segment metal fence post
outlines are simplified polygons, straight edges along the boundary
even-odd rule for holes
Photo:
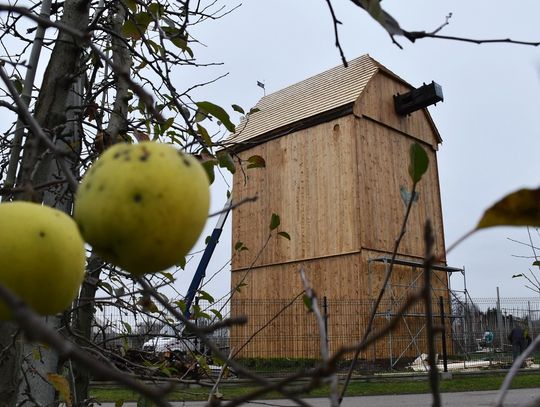
[[[325,335],[326,347],[328,351],[330,351],[329,346],[329,342],[328,323],[328,303],[327,298],[325,295],[323,298],[323,303],[324,321]]]
[[[529,336],[532,341],[534,338],[534,332],[532,323],[531,306],[530,301],[528,301],[528,326]]]
[[[443,297],[441,295],[439,298],[440,311],[440,315],[442,327],[442,346],[443,360],[444,372],[448,372],[447,361],[448,363],[447,350],[446,337],[445,316]]]
[[[497,321],[499,337],[499,345],[501,350],[504,350],[504,340],[503,329],[504,329],[503,325],[501,309],[500,303],[499,288],[498,286],[497,289],[497,298],[496,302],[497,314]]]

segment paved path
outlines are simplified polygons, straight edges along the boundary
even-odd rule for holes
[[[417,394],[413,395],[395,395],[352,397],[344,399],[341,407],[431,407],[432,399],[431,394]],[[491,406],[496,397],[497,391],[478,391],[474,392],[442,393],[442,407],[464,407]],[[540,382],[539,387],[532,389],[518,389],[510,390],[505,399],[504,407],[540,407]],[[286,400],[260,400],[243,405],[249,407],[287,407],[296,406],[293,402]],[[305,399],[306,402],[315,407],[325,407],[329,405],[328,399],[318,398]],[[207,403],[201,402],[176,402],[172,404],[176,407],[202,407]],[[125,403],[123,407],[136,407],[136,403]],[[114,407],[114,403],[104,403],[101,407]]]

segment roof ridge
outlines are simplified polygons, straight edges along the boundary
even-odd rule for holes
[[[355,101],[365,88],[370,79],[380,70],[393,74],[368,54],[364,54],[350,61],[347,68],[340,64],[261,98],[254,107],[260,110],[242,119],[235,133],[227,141],[232,144],[242,143],[259,137],[274,130],[346,105]]]
[[[269,99],[277,94],[285,93],[292,88],[299,87],[314,80],[314,79],[318,77],[322,77],[327,75],[333,71],[337,71],[341,69],[348,69],[352,66],[358,65],[360,61],[370,62],[379,67],[389,71],[389,70],[373,58],[368,54],[364,54],[355,58],[348,62],[348,66],[347,68],[340,64],[313,75],[298,82],[293,83],[266,95],[261,98],[257,104]]]

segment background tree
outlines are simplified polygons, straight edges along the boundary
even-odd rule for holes
[[[77,179],[105,148],[119,141],[133,142],[150,139],[174,143],[184,150],[197,154],[205,151],[210,168],[218,162],[212,160],[213,147],[210,135],[200,122],[207,118],[208,113],[198,108],[190,96],[191,89],[204,84],[178,82],[176,71],[185,67],[203,67],[196,60],[190,46],[198,41],[190,34],[191,28],[206,21],[220,18],[229,11],[215,1],[194,4],[189,2],[107,2],[69,1],[52,5],[47,0],[27,8],[1,4],[3,33],[1,39],[5,46],[23,51],[7,55],[1,69],[5,87],[1,105],[17,114],[17,122],[6,129],[1,155],[4,159],[0,175],[4,181],[3,201],[25,199],[43,203],[71,213]],[[96,255],[89,254],[87,277],[83,285],[79,301],[71,311],[59,318],[48,318],[48,324],[72,337],[81,345],[87,346],[91,336],[96,291],[102,286],[105,272],[111,273],[114,280],[116,271],[107,266]],[[33,363],[31,358],[20,359],[21,354],[29,355],[30,348],[12,354],[0,367],[2,377],[11,378],[4,389],[15,397],[13,380],[17,381],[18,363],[33,365],[43,375],[62,370],[55,350],[40,349],[39,363]],[[43,388],[43,377],[28,375],[19,396],[50,404],[54,395],[54,387]],[[82,402],[88,397],[89,370],[74,367],[75,400]],[[17,330],[9,323],[2,331],[2,344],[9,344]],[[117,296],[126,283],[116,276],[116,291],[110,291]],[[34,78],[44,65],[43,79],[34,84]],[[24,31],[36,34],[34,42],[24,35]],[[47,57],[39,63],[39,53]],[[39,16],[34,11],[41,7]],[[13,349],[8,347],[5,356]]]

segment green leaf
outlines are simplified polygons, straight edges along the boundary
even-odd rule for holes
[[[309,312],[312,312],[313,310],[313,303],[312,298],[304,294],[302,298],[305,305]]]
[[[154,53],[162,55],[162,47],[158,44],[151,40],[148,40],[147,42],[150,46],[154,52]]]
[[[176,280],[172,274],[168,272],[162,271],[158,272],[158,274],[160,274],[165,277],[168,281],[172,283],[173,282]]]
[[[155,313],[159,312],[159,310],[154,302],[149,299],[150,298],[144,297],[140,297],[136,303],[136,305],[141,306],[144,310],[148,312]]]
[[[216,158],[218,159],[219,166],[227,169],[233,174],[235,173],[236,169],[233,158],[232,157],[227,151],[221,150],[216,154]]]
[[[182,258],[178,261],[177,266],[181,268],[183,270],[185,269],[186,263],[186,258],[184,257]]]
[[[232,106],[233,110],[241,114],[245,114],[245,113],[244,109],[240,106],[236,104],[232,104]]]
[[[98,286],[99,286],[110,295],[114,295],[114,291],[112,286],[108,283],[103,281],[99,281]]]
[[[71,393],[69,383],[65,377],[57,374],[51,373],[47,373],[47,379],[56,390],[57,390],[61,397],[65,402],[68,407],[71,407],[72,403],[71,402]]]
[[[235,251],[241,252],[242,251],[249,250],[244,244],[243,242],[239,241],[235,243]]]
[[[223,316],[219,311],[214,309],[213,309],[208,310],[213,313],[218,320],[223,320]]]
[[[134,13],[136,12],[137,8],[137,4],[135,0],[124,0],[124,4]]]
[[[237,292],[241,292],[241,290],[244,286],[248,286],[247,285],[246,283],[240,283],[234,287],[234,290]]]
[[[271,217],[270,228],[270,230],[273,230],[277,228],[280,224],[280,218],[278,214],[273,213]]]
[[[161,124],[161,128],[162,132],[163,133],[169,129],[174,123],[174,119],[173,117],[169,117],[165,122]]]
[[[209,180],[210,185],[211,184],[215,181],[215,176],[214,167],[216,163],[216,161],[212,160],[206,160],[208,161],[204,161],[201,163],[204,169],[205,170]]]
[[[164,14],[165,8],[162,4],[156,3],[151,3],[148,8],[150,12],[151,13],[157,18],[161,17]]]
[[[247,165],[247,169],[256,168],[265,168],[266,164],[264,158],[258,155],[254,155],[249,157],[247,161],[250,163]]]
[[[132,328],[130,324],[126,322],[122,321],[122,325],[123,325],[127,333],[130,334],[132,333]]]
[[[209,372],[209,368],[208,363],[205,356],[203,355],[198,355],[195,357],[201,368],[208,372]]]
[[[209,293],[203,290],[199,290],[198,292],[199,298],[200,299],[208,301],[209,303],[213,303],[215,300]]]
[[[122,407],[125,401],[126,400],[120,399],[118,400],[116,400],[115,403],[115,407]]]
[[[427,154],[423,147],[418,143],[414,143],[410,149],[410,153],[409,174],[413,182],[414,183],[418,183],[421,179],[424,173],[427,171],[429,163],[429,159]]]
[[[131,38],[136,41],[140,39],[141,37],[141,33],[138,28],[136,24],[133,20],[130,19],[125,21],[122,27],[122,35],[126,38]]]
[[[211,319],[210,315],[202,311],[199,305],[195,304],[193,306],[193,318],[198,319],[202,318],[203,319]]]
[[[134,15],[132,19],[126,20],[122,27],[122,32],[125,38],[131,38],[136,41],[139,40],[146,31],[149,25],[153,20],[153,18],[151,14],[147,12],[141,12]]]
[[[279,234],[277,235],[281,236],[290,241],[291,240],[290,235],[286,232],[282,231],[277,233]]]
[[[536,261],[531,265],[540,267],[540,261]]]
[[[135,20],[138,26],[141,27],[141,28],[144,33],[147,29],[149,25],[153,20],[153,17],[151,13],[144,11],[138,13],[134,15]]]
[[[252,107],[248,113],[248,115],[256,113],[260,111],[260,109],[255,107],[253,109]]]
[[[13,85],[17,91],[18,94],[21,95],[23,90],[23,83],[19,77],[15,75],[10,81]]]
[[[484,212],[484,213],[476,228],[477,230],[490,227],[499,226],[529,226],[540,227],[540,188],[536,189],[522,189],[514,192],[506,196]]]
[[[187,45],[187,41],[185,39],[175,37],[177,38],[171,38],[170,41],[176,46],[186,53],[192,58],[194,57],[194,54],[191,48]]]
[[[178,300],[180,301],[176,301],[175,303],[179,308],[182,314],[185,314],[186,308],[186,304],[184,300]]]
[[[41,349],[38,347],[33,347],[32,349],[33,359],[37,361],[37,360],[41,360],[42,355],[41,354]]]
[[[209,134],[205,127],[204,127],[199,124],[197,124],[197,133],[200,135],[207,147],[212,147],[213,145],[213,143]]]
[[[230,118],[227,112],[221,107],[213,103],[206,101],[198,102],[196,104],[198,108],[209,114],[213,116],[221,122],[230,132],[234,132],[235,128],[234,124],[230,120]]]

